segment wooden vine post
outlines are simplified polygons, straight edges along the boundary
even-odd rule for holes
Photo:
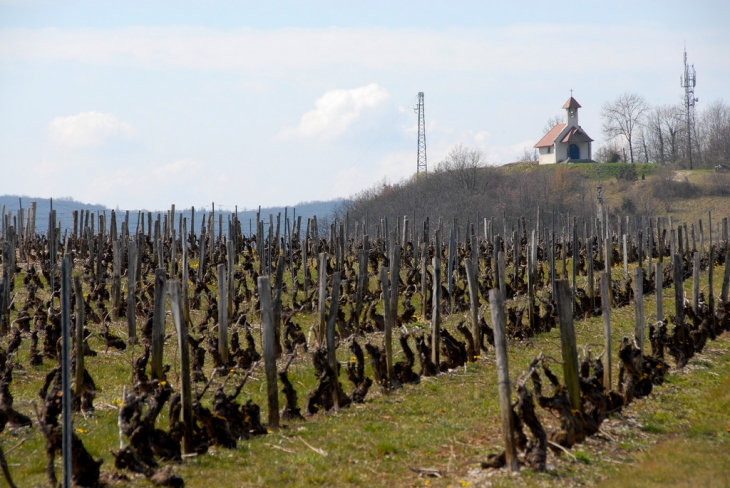
[[[655,291],[657,322],[663,322],[663,279],[663,265],[661,261],[658,261],[655,265],[656,293]]]
[[[601,300],[604,330],[605,357],[604,374],[604,387],[606,391],[610,391],[612,384],[612,353],[611,349],[612,339],[611,326],[609,288],[609,282],[608,273],[604,271],[600,273],[601,291]]]
[[[274,332],[273,315],[271,297],[271,288],[268,276],[258,276],[258,285],[260,301],[262,326],[263,332],[263,342],[264,362],[267,386],[268,410],[268,420],[269,428],[276,429],[279,427],[279,410],[277,383],[276,355],[274,342],[275,336]]]
[[[519,467],[514,439],[514,429],[511,400],[511,389],[509,376],[507,346],[505,330],[506,326],[504,311],[504,304],[500,290],[493,289],[488,292],[494,329],[494,337],[497,366],[499,400],[502,423],[502,427],[505,446],[506,465],[510,471],[515,472],[519,471]]]
[[[75,350],[76,363],[75,380],[75,395],[80,396],[82,392],[84,375],[84,349],[83,345],[84,339],[84,300],[81,280],[80,276],[75,276],[73,280],[74,290],[76,301]]]
[[[470,361],[475,361],[480,354],[481,334],[481,327],[479,321],[479,299],[477,294],[476,271],[477,265],[474,264],[471,259],[467,258],[465,260],[465,266],[470,297],[470,311],[472,323],[472,329],[474,357],[467,358]]]
[[[121,242],[116,239],[113,243],[113,264],[112,287],[112,294],[111,292],[112,303],[111,316],[114,321],[118,320],[121,302]]]
[[[640,354],[637,364],[637,368],[640,374],[641,373],[643,360],[644,346],[644,315],[643,292],[644,269],[640,267],[636,267],[634,271],[635,314],[635,337]]]
[[[432,298],[433,302],[432,317],[432,344],[431,359],[438,370],[440,362],[440,330],[441,312],[440,308],[441,302],[441,259],[438,255],[433,258],[433,287]]]
[[[393,245],[390,260],[390,294],[389,307],[387,311],[390,316],[390,332],[389,330],[391,354],[389,370],[389,375],[392,383],[393,376],[392,371],[393,358],[392,360],[392,329],[397,326],[398,295],[399,275],[400,268],[401,246],[399,245]]]
[[[505,255],[504,251],[499,251],[498,256],[498,269],[497,267],[499,287],[502,297],[502,301],[506,302],[507,298],[506,281],[506,274],[505,267],[506,269]]]
[[[328,363],[332,370],[335,376],[334,383],[333,404],[337,410],[339,406],[340,387],[338,379],[339,378],[336,354],[335,333],[335,327],[337,320],[339,302],[341,275],[339,271],[332,274],[332,295],[329,313],[327,321],[326,332],[327,347]]]
[[[127,297],[127,312],[126,316],[128,329],[128,341],[129,345],[136,345],[136,299],[135,292],[136,284],[137,262],[138,255],[136,242],[132,241],[128,247],[128,275],[127,286],[128,290]]]
[[[319,326],[317,330],[317,342],[319,346],[324,345],[326,325],[326,308],[327,284],[327,253],[319,253],[319,263],[318,268],[319,280],[318,287],[319,285],[318,306]]]
[[[700,255],[698,251],[693,254],[693,301],[692,305],[696,314],[699,314],[699,303],[700,281]]]
[[[183,302],[184,298],[181,295],[181,286],[180,282],[175,281],[168,284],[172,316],[178,339],[178,347],[180,355],[180,363],[181,385],[182,412],[184,432],[183,443],[183,452],[188,455],[194,451],[193,434],[192,394],[191,385],[190,360],[190,350],[188,344],[188,329],[184,314]]]
[[[166,302],[165,298],[166,280],[166,273],[165,269],[155,269],[155,276],[154,299],[153,325],[151,343],[151,375],[152,379],[162,379],[163,357],[163,353],[165,329],[165,316]]]
[[[280,253],[277,261],[275,278],[274,283],[273,308],[273,314],[275,337],[275,349],[277,357],[280,357],[282,353],[281,339],[282,317],[283,276],[285,264],[285,258],[282,252]],[[229,283],[229,291],[231,289]]]
[[[725,267],[722,286],[721,291],[721,295],[720,299],[723,303],[727,302],[728,298],[728,294],[730,287],[730,259],[725,259]],[[728,255],[727,252],[730,251],[730,247],[726,242],[726,256]]]
[[[573,410],[582,411],[582,406],[580,394],[579,373],[579,368],[574,327],[573,323],[572,296],[572,292],[570,284],[567,279],[556,280],[557,294],[557,303],[560,329],[564,376],[564,382],[568,390],[570,400]]]
[[[72,462],[72,409],[71,386],[70,334],[71,282],[72,265],[70,256],[62,258],[61,281],[62,351],[62,448],[63,474],[63,486],[71,488]]]
[[[684,323],[684,296],[682,276],[683,276],[682,267],[682,258],[679,253],[675,253],[673,258],[675,294],[675,313],[676,319],[675,323],[678,325]],[[681,341],[685,339],[680,336]]]
[[[218,285],[218,348],[223,364],[227,365],[229,361],[228,340],[228,300],[227,296],[228,292],[226,265],[220,263],[217,267]],[[259,293],[262,291],[259,288]]]

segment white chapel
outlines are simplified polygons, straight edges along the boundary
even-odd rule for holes
[[[539,164],[548,164],[578,162],[592,162],[591,144],[592,140],[579,125],[578,110],[581,106],[572,96],[562,107],[565,111],[565,123],[557,124],[534,146],[539,152]]]

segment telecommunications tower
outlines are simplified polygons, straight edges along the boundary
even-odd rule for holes
[[[688,65],[686,49],[685,47],[684,56],[684,72],[681,78],[681,85],[685,91],[685,101],[687,132],[687,147],[689,162],[689,168],[692,169],[691,132],[692,134],[692,121],[693,111],[695,104],[698,100],[694,95],[694,88],[696,85],[696,75],[694,65]]]
[[[417,173],[424,172],[422,173],[427,173],[426,143],[425,130],[424,99],[424,93],[419,91],[417,99],[417,106],[413,109],[418,115],[418,132],[417,155]]]

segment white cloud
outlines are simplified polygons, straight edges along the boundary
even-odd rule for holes
[[[49,137],[52,142],[58,145],[73,149],[101,145],[110,138],[119,137],[126,139],[138,137],[138,130],[132,125],[119,119],[112,114],[90,111],[71,116],[54,118],[49,126]]]
[[[325,92],[315,103],[315,108],[302,116],[297,127],[282,129],[277,135],[277,139],[282,140],[297,138],[328,140],[333,139],[344,133],[353,123],[360,119],[364,112],[382,105],[389,97],[387,90],[374,82],[368,85],[352,89],[336,89]]]
[[[202,172],[203,166],[200,162],[189,159],[181,159],[164,165],[155,167],[151,170],[151,174],[160,182],[167,182],[185,179],[192,179],[198,176]]]

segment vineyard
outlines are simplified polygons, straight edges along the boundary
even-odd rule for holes
[[[0,465],[9,486],[130,484],[134,486],[361,485],[477,485],[534,483],[562,484],[597,481],[574,467],[589,464],[582,446],[626,444],[637,432],[634,407],[664,397],[660,385],[676,384],[678,396],[691,381],[694,358],[710,362],[725,385],[730,367],[730,301],[730,267],[727,219],[681,223],[635,215],[588,220],[536,211],[532,218],[490,218],[474,223],[399,220],[392,229],[385,217],[375,222],[346,216],[321,229],[322,220],[257,215],[253,233],[232,214],[226,223],[210,214],[199,217],[199,229],[172,208],[169,212],[137,215],[136,225],[115,213],[73,212],[73,225],[63,230],[52,210],[47,231],[37,232],[34,211],[3,214],[0,296]],[[667,420],[656,416],[655,431]]]

